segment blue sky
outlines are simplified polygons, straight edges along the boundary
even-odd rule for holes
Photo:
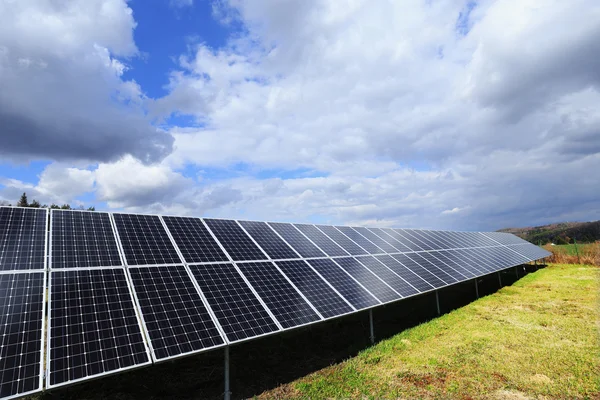
[[[83,0],[63,3],[46,0],[25,0],[0,4],[0,203],[14,203],[22,191],[44,203],[95,205],[98,209],[300,222],[304,221],[383,226],[465,229],[495,229],[570,220],[600,220],[599,177],[589,172],[600,169],[599,61],[600,5],[591,0],[549,1],[470,0],[351,2],[240,0]]]

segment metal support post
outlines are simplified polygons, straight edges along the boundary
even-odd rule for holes
[[[478,280],[476,277],[475,279],[475,287],[476,297],[478,300],[479,296],[478,284]]]
[[[224,350],[225,351],[225,355],[224,360],[225,358],[224,371],[224,399],[226,400],[230,400],[230,396],[231,394],[230,390],[229,357],[229,346],[226,346]]]
[[[437,311],[438,316],[441,315],[439,300],[439,294],[437,289],[435,292],[436,299],[436,303]]]
[[[515,270],[516,278],[519,279],[519,270],[518,272],[519,266],[515,266]]]
[[[500,288],[502,288],[502,282],[501,275],[500,271],[497,272],[499,284]]]
[[[372,309],[369,309],[369,313],[370,331],[370,336],[371,344],[374,344],[375,342],[374,330],[373,317],[373,313]]]

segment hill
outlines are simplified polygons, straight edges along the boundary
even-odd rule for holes
[[[600,240],[600,221],[592,222],[568,222],[556,223],[542,226],[518,228],[509,228],[498,230],[501,232],[506,232],[514,234],[534,244],[545,244],[549,243],[562,244],[573,243],[573,238],[579,243],[591,243]]]

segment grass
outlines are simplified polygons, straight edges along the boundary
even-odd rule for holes
[[[580,244],[554,245],[556,246],[546,245],[542,247],[547,250],[554,254],[548,258],[548,261],[553,263],[572,264],[580,264],[578,263],[600,266],[600,242],[595,243],[585,244]],[[579,253],[579,257],[578,259],[577,253]]]
[[[513,285],[438,318],[404,331],[361,352],[356,356],[261,394],[258,398],[349,398],[494,399],[562,398],[585,399],[600,398],[600,355],[599,322],[600,290],[599,269],[593,266],[553,265],[526,276]]]

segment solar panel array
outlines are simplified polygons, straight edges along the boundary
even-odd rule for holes
[[[113,213],[55,210],[35,209],[0,207],[0,383],[0,398],[17,397],[50,388],[204,351],[337,317],[438,289],[548,256],[549,252],[509,234],[354,227],[208,219]],[[48,305],[46,356],[42,357],[46,296]]]

